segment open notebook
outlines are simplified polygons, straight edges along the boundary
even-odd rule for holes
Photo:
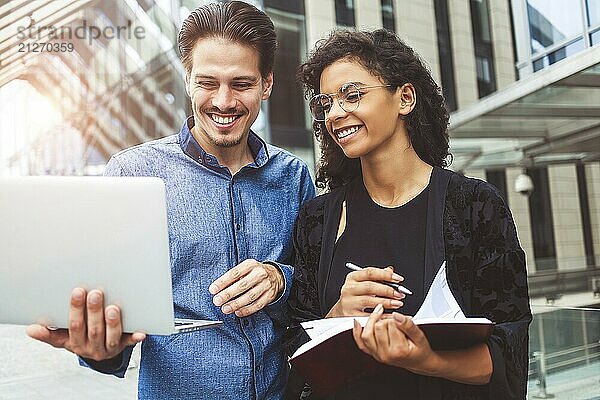
[[[328,394],[345,385],[358,377],[376,373],[382,365],[358,349],[352,335],[353,321],[358,320],[364,327],[369,317],[344,317],[315,320],[302,323],[303,327],[311,339],[297,350],[290,359],[290,363],[311,382],[313,389],[322,395]],[[469,318],[465,316],[451,292],[446,279],[445,261],[439,269],[421,307],[412,319],[420,327],[434,350],[446,350],[463,348],[485,341],[493,329],[494,323],[485,318]]]

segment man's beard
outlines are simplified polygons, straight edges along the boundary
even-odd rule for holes
[[[233,140],[221,139],[216,139],[210,135],[206,134],[206,136],[211,143],[216,147],[225,148],[229,148],[234,147],[238,145],[242,142],[243,136],[243,134],[236,138],[233,138]]]
[[[204,129],[200,123],[201,120],[195,111],[194,113],[195,123],[198,129],[207,141],[208,140],[214,147],[223,148],[231,148],[240,144],[244,137],[244,132],[237,137],[231,137],[227,135],[223,135],[218,133],[214,134],[208,133],[218,131],[211,126],[211,130]],[[239,118],[241,118],[248,113],[247,111],[239,109],[231,109],[223,114],[233,114],[240,115]],[[207,109],[200,112],[210,120],[212,118],[207,114],[212,113],[221,112],[217,109]]]

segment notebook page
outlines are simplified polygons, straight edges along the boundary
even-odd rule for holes
[[[430,318],[465,318],[465,316],[453,295],[450,289],[446,277],[445,260],[441,265],[436,275],[430,288],[422,305],[413,318],[415,319]]]

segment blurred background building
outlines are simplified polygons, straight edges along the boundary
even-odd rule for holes
[[[360,29],[386,28],[395,31],[419,52],[442,87],[451,113],[450,130],[453,161],[450,168],[491,182],[500,189],[513,212],[522,246],[526,252],[534,318],[531,331],[531,394],[541,396],[573,386],[567,398],[579,398],[575,391],[592,382],[592,391],[600,395],[600,219],[600,0],[258,0],[249,2],[264,10],[274,21],[279,41],[273,94],[252,128],[268,141],[296,153],[314,168],[316,148],[310,129],[310,115],[295,76],[297,67],[317,40],[338,26]],[[184,71],[177,55],[176,38],[181,22],[194,8],[209,1],[192,0],[0,0],[0,176],[37,174],[99,175],[109,157],[120,149],[177,132],[191,109],[184,87]]]

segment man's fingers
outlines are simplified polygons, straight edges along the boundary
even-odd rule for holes
[[[83,348],[87,340],[86,317],[86,291],[81,288],[76,288],[72,291],[70,299],[69,320],[68,330],[70,345],[74,350]]]
[[[106,307],[105,312],[106,329],[105,338],[105,347],[108,353],[112,354],[120,352],[120,348],[122,340],[122,323],[119,308],[113,305]]]
[[[35,324],[27,327],[26,330],[27,335],[36,340],[44,342],[58,348],[65,348],[65,345],[69,339],[69,334],[67,330],[63,329],[56,330],[52,331],[41,325]]]
[[[271,297],[269,293],[270,286],[267,282],[263,281],[233,300],[223,305],[222,309],[223,313],[228,314],[235,312],[237,316],[244,316],[255,312],[266,305]],[[240,315],[237,311],[243,311],[244,315]],[[261,308],[254,309],[259,306]],[[249,309],[252,312],[248,313]]]
[[[251,271],[253,265],[257,264],[257,261],[252,259],[248,259],[235,266],[213,282],[209,287],[209,292],[214,295],[236,282]]]
[[[103,301],[103,294],[98,290],[93,290],[88,293],[87,300],[87,336],[89,341],[89,345],[88,347],[92,355],[98,356],[106,352],[105,343],[105,321]]]
[[[26,330],[26,334],[32,338],[36,340],[42,341],[46,342],[48,339],[50,335],[50,331],[45,327],[41,325],[37,324],[35,324],[27,326]]]
[[[228,314],[235,313],[239,316],[244,316],[249,315],[261,309],[272,301],[277,295],[279,291],[278,277],[272,274],[281,274],[276,268],[269,265],[260,263],[253,259],[249,259],[244,261],[223,275],[211,284],[209,291],[215,295],[213,299],[213,304],[220,307],[223,313]]]
[[[255,298],[250,301],[245,301],[242,305],[239,300],[239,299],[246,295],[248,291],[251,291],[252,289],[257,287],[260,281],[260,277],[255,272],[250,272],[250,273],[217,294],[213,299],[213,304],[217,306],[221,306],[225,313],[231,313],[236,309],[254,300],[259,297],[254,294]],[[227,312],[226,312],[227,306],[234,307]],[[260,271],[264,273],[264,269]],[[234,300],[230,300],[236,298],[237,296],[238,298]]]
[[[122,337],[121,342],[121,346],[122,346],[121,350],[127,346],[135,345],[138,343],[142,342],[146,338],[146,334],[142,332],[135,332],[131,334],[124,334]]]
[[[263,294],[255,301],[237,309],[235,313],[237,317],[244,317],[252,314],[260,310],[266,306],[269,302],[270,296],[267,292],[263,292]]]

